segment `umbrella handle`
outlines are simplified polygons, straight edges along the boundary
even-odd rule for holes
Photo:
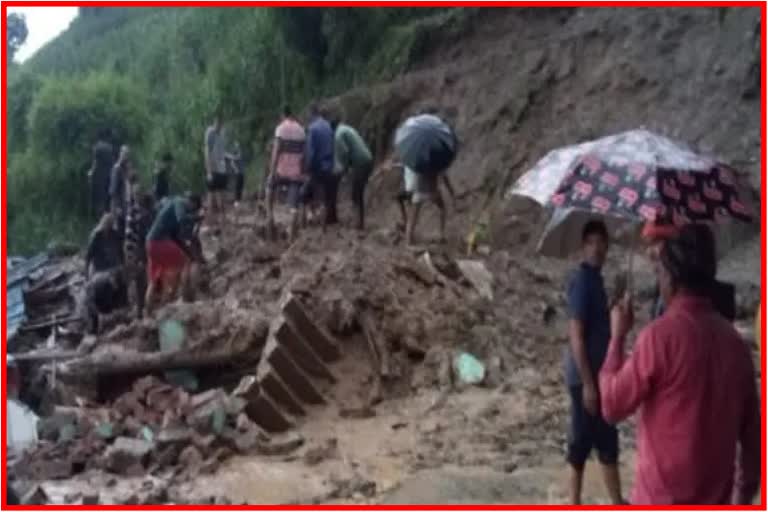
[[[626,290],[632,299],[634,293],[633,284],[633,278],[634,256],[636,251],[639,235],[635,234],[632,239],[632,244],[631,242],[628,258],[626,281],[627,286]]]

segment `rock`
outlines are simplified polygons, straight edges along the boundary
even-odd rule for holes
[[[493,292],[492,288],[493,282],[493,277],[483,262],[472,260],[457,260],[457,264],[463,275],[473,286],[481,296],[489,300],[493,300]]]
[[[492,356],[489,360],[487,366],[487,374],[485,384],[489,387],[495,388],[502,384],[503,380],[503,362],[500,356]]]
[[[114,425],[110,422],[103,422],[98,425],[95,430],[98,436],[102,438],[107,440],[115,438],[115,432]]]
[[[179,455],[180,445],[169,445],[160,449],[154,459],[156,464],[161,468],[173,466],[177,463]]]
[[[129,469],[131,473],[135,472],[136,465],[142,469],[145,465],[148,457],[153,448],[153,444],[144,440],[125,437],[118,437],[105,453],[106,465],[108,470],[120,474],[125,474]]]
[[[24,494],[21,498],[21,505],[44,505],[48,503],[48,497],[44,490],[39,485],[35,485]]]
[[[40,440],[59,441],[63,430],[65,435],[74,434],[72,431],[77,422],[77,414],[73,411],[60,412],[56,411],[50,417],[41,418],[38,422],[38,436]]]
[[[548,304],[544,304],[542,308],[542,323],[545,325],[550,325],[554,319],[557,315],[557,310],[552,306]]]
[[[187,446],[180,454],[178,460],[178,464],[191,474],[198,474],[203,463],[204,459],[200,451],[194,446]]]
[[[337,453],[338,442],[336,438],[332,438],[327,440],[320,446],[309,449],[304,455],[303,460],[306,465],[313,466],[318,464],[327,459],[335,457]]]
[[[100,504],[100,495],[98,492],[92,493],[94,492],[82,495],[82,505],[96,505]]]
[[[175,428],[163,428],[158,434],[156,438],[156,443],[161,447],[169,445],[179,445],[191,442],[193,435],[192,431],[188,428],[182,427],[177,427]]]
[[[454,373],[458,382],[465,385],[478,385],[482,383],[486,375],[486,370],[484,365],[476,358],[468,353],[464,352],[457,355],[453,361],[453,367]]]
[[[257,448],[259,452],[264,455],[285,455],[297,449],[303,445],[305,441],[302,436],[295,432],[288,432],[288,433],[271,437],[269,442],[258,441]]]

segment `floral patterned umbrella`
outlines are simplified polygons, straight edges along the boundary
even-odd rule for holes
[[[578,240],[573,234],[587,217],[602,217],[614,223],[623,222],[667,221],[680,225],[691,222],[720,222],[730,218],[750,223],[754,218],[752,210],[745,202],[751,193],[735,170],[713,159],[696,154],[681,144],[644,130],[636,130],[551,152],[513,186],[507,195],[528,197],[542,205],[566,210],[557,212],[545,231],[540,248],[557,247],[555,256],[574,249],[572,240]],[[568,241],[547,239],[553,237],[567,236]]]

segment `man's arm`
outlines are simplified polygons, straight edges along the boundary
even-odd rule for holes
[[[567,293],[568,309],[570,317],[569,326],[569,340],[574,360],[582,383],[584,387],[596,387],[596,383],[592,373],[587,355],[585,335],[585,322],[588,314],[589,294],[588,286],[581,274],[576,274],[569,285]]]
[[[275,173],[279,157],[281,152],[280,145],[280,138],[276,136],[272,145],[272,150],[270,160],[269,170],[269,174],[273,174]]]
[[[334,143],[335,147],[335,157],[338,164],[342,173],[346,171],[349,167],[349,161],[350,149],[349,144],[343,133],[340,137],[335,137]]]
[[[649,394],[659,373],[662,362],[656,349],[660,344],[654,340],[654,331],[650,329],[645,329],[640,334],[635,344],[633,352],[629,358],[624,361],[624,335],[612,336],[607,355],[600,372],[599,379],[601,398],[601,408],[603,416],[609,422],[616,423],[631,415]]]
[[[88,244],[85,257],[85,273],[86,279],[90,279],[91,269],[91,264],[93,260],[95,254],[96,248],[96,240],[99,236],[98,233],[94,233],[90,238]]]
[[[596,383],[591,371],[587,355],[586,347],[584,323],[581,319],[572,318],[569,323],[569,335],[570,343],[573,355],[581,381],[584,387],[596,388]]]
[[[738,505],[746,505],[751,504],[759,488],[761,474],[761,429],[760,406],[756,390],[754,369],[748,351],[745,347],[748,370],[748,375],[745,380],[744,414],[740,428],[739,439],[740,448],[736,468],[734,491],[734,502]]]
[[[123,180],[123,175],[121,166],[117,163],[113,168],[110,177],[109,193],[112,215],[119,216],[123,198],[120,191]]]
[[[305,173],[311,174],[313,164],[315,156],[315,150],[314,146],[315,142],[315,135],[314,130],[308,128],[305,144],[304,160],[303,164]]]

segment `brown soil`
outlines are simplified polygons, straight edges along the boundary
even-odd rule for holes
[[[268,319],[279,313],[279,300],[287,290],[300,297],[312,314],[341,343],[343,358],[331,367],[339,383],[324,388],[329,403],[311,408],[295,427],[306,443],[289,455],[233,457],[214,474],[174,483],[166,499],[197,502],[219,494],[236,503],[355,502],[483,502],[562,503],[566,497],[562,459],[568,405],[560,370],[566,330],[562,284],[570,262],[535,257],[532,248],[541,217],[538,210],[513,209],[498,199],[514,179],[550,148],[641,125],[700,145],[748,171],[759,184],[759,100],[753,95],[758,9],[493,9],[477,13],[464,36],[454,42],[439,41],[414,71],[390,83],[353,91],[330,102],[354,125],[360,126],[381,159],[388,155],[393,128],[416,108],[433,104],[456,125],[463,146],[451,171],[461,195],[451,215],[448,245],[429,243],[436,217],[429,213],[420,228],[423,246],[407,250],[395,225],[399,215],[391,199],[398,187],[396,174],[380,170],[369,185],[371,224],[362,234],[346,226],[306,229],[295,243],[266,241],[261,211],[246,206],[221,232],[206,231],[203,242],[210,267],[194,303],[170,306],[156,313],[154,318],[183,317],[210,347],[226,337],[253,311]],[[492,238],[475,258],[483,262],[494,276],[492,302],[482,297],[456,269],[455,262],[465,256],[464,236],[485,212],[493,218]],[[727,255],[722,276],[736,282],[743,315],[752,313],[757,298],[753,283],[759,271],[760,245],[751,241]],[[128,479],[108,488],[102,473],[88,473],[66,483],[46,484],[49,494],[59,500],[73,487],[101,486],[103,501],[123,502],[143,485],[162,486],[162,477]],[[451,357],[460,351],[470,352],[485,364],[489,374],[483,387],[463,387],[450,370]],[[362,328],[368,317],[389,360],[377,400],[371,396],[382,372],[373,362]],[[621,425],[625,482],[631,483],[633,427],[630,421]],[[152,319],[106,336],[112,342],[147,341],[142,329],[152,329]],[[606,283],[625,268],[627,252],[619,247],[611,253]],[[653,280],[647,263],[637,262],[638,295],[645,296]],[[586,501],[606,502],[599,480],[589,471]],[[346,201],[340,211],[345,224],[353,217]],[[422,260],[428,253],[432,268]]]

